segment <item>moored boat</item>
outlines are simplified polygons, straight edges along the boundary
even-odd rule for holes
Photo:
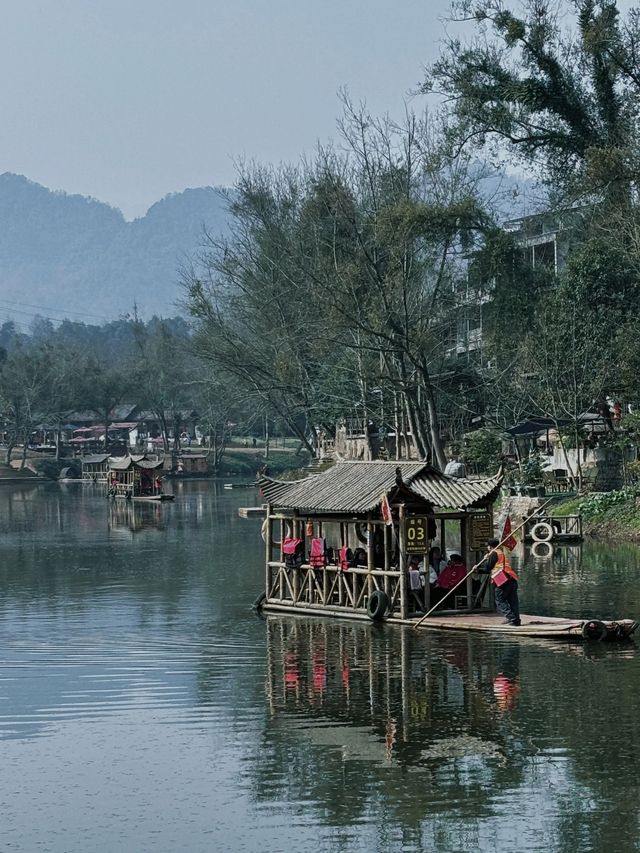
[[[428,555],[433,547],[459,555],[464,568],[480,561],[493,531],[493,504],[501,487],[502,475],[477,480],[448,477],[423,462],[339,462],[330,469],[300,481],[284,482],[262,476],[258,484],[266,502],[263,535],[265,543],[265,587],[260,606],[263,610],[340,618],[370,619],[431,629],[496,632],[510,636],[606,640],[623,640],[631,636],[639,624],[633,619],[602,620],[595,618],[568,619],[531,615],[521,616],[521,626],[505,625],[496,613],[493,588],[489,581],[470,575],[433,611],[435,586],[429,583]]]
[[[150,460],[144,455],[139,456],[128,456],[121,459],[110,460],[108,472],[109,496],[114,498],[148,502],[174,501],[174,494],[164,492],[162,480],[163,460]]]

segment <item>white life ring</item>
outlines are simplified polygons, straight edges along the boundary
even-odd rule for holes
[[[266,543],[267,535],[267,528],[269,521],[266,517],[262,524],[261,531],[261,535],[264,542]],[[290,522],[286,521],[284,527],[284,534],[285,538],[289,538],[291,535],[291,527]],[[281,547],[281,541],[276,540],[272,538],[272,546],[277,548]]]
[[[532,539],[536,542],[550,542],[554,535],[554,531],[551,525],[545,522],[538,522],[532,527],[531,532]]]
[[[539,559],[550,559],[553,557],[554,551],[552,544],[550,542],[542,541],[535,541],[531,547],[531,553],[534,558]]]

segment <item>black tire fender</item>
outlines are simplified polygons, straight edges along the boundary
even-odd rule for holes
[[[368,615],[372,620],[377,621],[382,619],[386,613],[389,607],[389,598],[383,590],[376,589],[370,596],[367,605],[367,611]]]
[[[596,641],[603,641],[606,637],[608,632],[606,626],[601,620],[591,619],[584,622],[581,631],[584,639]]]

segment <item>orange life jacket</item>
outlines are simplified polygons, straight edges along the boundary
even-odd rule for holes
[[[501,586],[510,579],[519,580],[518,576],[512,567],[507,557],[503,552],[499,552],[497,561],[491,572],[491,579],[496,586]]]

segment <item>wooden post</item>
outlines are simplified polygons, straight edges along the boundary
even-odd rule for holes
[[[407,630],[402,625],[400,642],[401,646],[401,687],[402,729],[403,739],[405,743],[409,743],[409,712],[410,708],[409,697],[409,660],[408,637]]]
[[[403,619],[407,619],[408,615],[407,588],[407,561],[405,537],[405,508],[402,503],[399,508],[399,570],[401,617]]]
[[[270,563],[272,556],[272,530],[271,505],[267,504],[266,508],[265,531],[265,551],[266,555],[265,568],[265,591],[266,601],[269,600],[270,583],[271,575]]]
[[[460,523],[461,528],[460,532],[461,550],[461,555],[465,566],[468,565],[468,516],[464,515]],[[470,574],[467,578],[466,588],[467,602],[467,608],[468,610],[472,609],[473,599],[472,591],[473,587],[473,582],[472,577]]]
[[[383,529],[384,533],[384,568],[385,572],[390,571],[390,557],[391,539],[390,532],[392,528],[387,524],[385,524]],[[384,589],[387,596],[390,597],[390,579],[388,575],[385,575],[384,580]]]
[[[279,562],[284,564],[284,554],[282,549],[284,541],[284,537],[285,525],[284,520],[281,516],[280,521],[280,558]],[[281,601],[284,597],[284,586],[283,573],[284,569],[280,566],[279,573],[279,596]]]
[[[328,602],[329,578],[329,564],[327,559],[322,574],[322,600],[323,606],[327,606]],[[324,535],[324,523],[320,522],[319,530],[322,538]]]
[[[446,519],[442,517],[440,527],[440,549],[442,558],[446,557],[445,556],[446,546]]]
[[[267,648],[266,652],[267,688],[267,696],[271,718],[275,715],[276,708],[274,698],[274,674],[273,651],[274,638],[273,637],[273,624],[267,623]],[[267,520],[269,517],[269,505],[267,508]]]
[[[373,580],[372,573],[374,566],[374,528],[371,520],[371,516],[369,513],[367,523],[367,567],[368,571],[367,582],[367,591],[369,598],[373,592]]]

